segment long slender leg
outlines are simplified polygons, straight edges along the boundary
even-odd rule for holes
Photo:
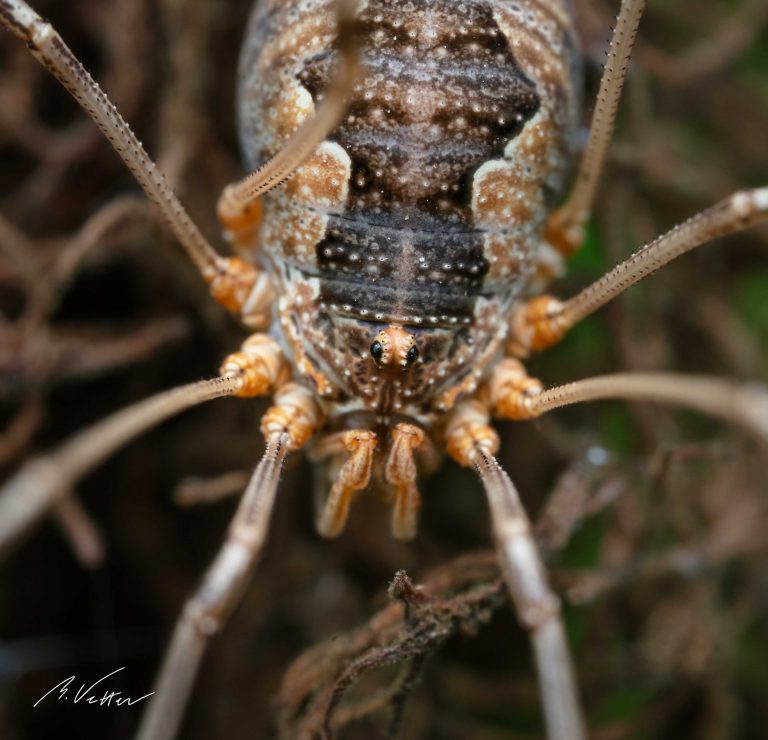
[[[262,431],[267,441],[265,454],[256,469],[242,498],[230,527],[226,541],[206,573],[198,590],[187,602],[175,629],[173,637],[156,682],[155,695],[142,720],[137,740],[169,740],[176,736],[204,652],[211,637],[219,631],[239,603],[265,542],[282,464],[288,453],[303,446],[320,423],[320,410],[310,391],[295,384],[289,384],[276,393],[276,405],[269,409],[262,420]]]
[[[210,287],[213,297],[232,312],[241,316],[245,324],[255,329],[267,325],[272,293],[268,275],[239,258],[224,258],[213,249],[192,220],[158,169],[110,100],[65,44],[57,32],[22,0],[0,0],[0,22],[16,36],[26,42],[32,54],[67,90],[88,114],[132,173],[150,200],[158,207],[176,237]]]
[[[617,109],[638,27],[645,5],[645,0],[623,0],[615,28],[608,57],[603,74],[591,125],[588,143],[582,158],[574,188],[565,204],[553,214],[547,226],[545,240],[567,257],[580,246],[583,240],[585,223],[591,212],[599,180],[614,127]]]
[[[29,461],[0,489],[0,551],[6,549],[9,543],[47,512],[56,501],[67,494],[73,484],[115,451],[143,432],[185,409],[218,397],[234,395],[245,397],[264,394],[286,380],[287,366],[282,351],[276,341],[265,335],[257,334],[247,339],[240,351],[226,358],[221,369],[222,377],[196,383],[159,394],[116,413],[80,433],[48,455]]]
[[[223,224],[237,240],[238,233],[248,233],[261,218],[259,197],[288,178],[337,125],[345,112],[349,95],[352,91],[359,72],[359,53],[358,36],[354,27],[357,0],[336,0],[338,44],[340,62],[321,103],[313,116],[302,123],[282,150],[255,172],[240,181],[225,188],[218,202],[218,216]]]
[[[222,268],[222,259],[210,245],[193,222],[127,124],[103,91],[79,62],[55,30],[22,0],[0,0],[0,20],[10,32],[26,43],[34,56],[67,90],[89,115],[130,170],[148,196],[160,209],[175,235],[203,276],[210,281]]]
[[[166,419],[186,409],[209,400],[238,393],[242,385],[241,377],[225,376],[199,382],[164,392],[120,411],[80,433],[51,454],[28,461],[0,490],[0,552],[5,551],[10,543],[43,515],[58,498],[67,494],[74,482],[91,470],[113,452],[137,436]]]
[[[532,536],[530,523],[514,486],[493,456],[498,448],[498,437],[490,425],[487,409],[475,400],[458,405],[452,413],[446,429],[446,444],[449,454],[461,464],[475,469],[482,481],[490,504],[494,533],[503,574],[520,621],[529,630],[539,677],[548,740],[583,740],[586,735],[573,668],[561,618],[559,600],[549,587],[544,567]]]
[[[694,216],[643,247],[600,279],[569,300],[561,301],[549,295],[538,296],[522,306],[512,318],[513,342],[522,355],[527,350],[541,350],[558,342],[570,328],[636,283],[655,272],[681,255],[718,237],[738,232],[760,222],[768,220],[768,187],[738,192],[724,199],[714,206]]]
[[[741,384],[716,378],[665,373],[621,373],[594,377],[544,390],[540,382],[527,376],[523,367],[517,360],[507,359],[494,368],[486,387],[488,396],[494,415],[500,418],[523,420],[538,417],[557,408],[581,402],[602,399],[639,400],[679,405],[729,422],[744,428],[768,444],[768,389],[758,384]]]
[[[89,115],[122,159],[152,202],[159,208],[174,234],[211,288],[213,297],[252,328],[263,328],[267,325],[272,299],[271,283],[267,274],[241,259],[221,257],[211,246],[189,216],[141,144],[103,91],[72,53],[55,30],[22,0],[0,0],[0,21],[8,30],[26,43],[35,57],[68,91]],[[347,94],[357,73],[357,47],[353,30],[355,0],[339,0],[340,41],[343,63],[324,104],[315,116],[304,123],[284,151],[250,180],[233,186],[225,192],[220,210],[227,214],[227,203],[233,203],[236,212],[228,216],[235,220],[259,195],[286,178],[330,131],[343,113]]]
[[[338,536],[343,530],[348,518],[350,507],[355,493],[366,488],[370,481],[374,452],[377,445],[377,435],[370,430],[358,429],[335,434],[321,441],[313,452],[313,459],[318,460],[331,455],[335,456],[344,452],[350,453],[339,470],[329,493],[322,508],[317,514],[316,526],[318,531],[322,536],[330,538]]]
[[[392,429],[392,444],[385,468],[385,480],[394,487],[394,495],[391,524],[392,533],[395,538],[404,541],[412,540],[416,536],[418,511],[421,505],[421,499],[416,484],[417,468],[413,453],[425,443],[426,437],[423,431],[413,424],[399,423]]]

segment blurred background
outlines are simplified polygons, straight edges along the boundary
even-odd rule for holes
[[[568,409],[534,423],[502,425],[502,461],[521,491],[565,606],[565,616],[593,738],[768,738],[768,537],[767,454],[741,432],[693,415],[653,406],[603,402]],[[206,657],[181,736],[195,740],[228,737],[313,738],[325,721],[340,738],[541,738],[536,682],[527,641],[505,600],[493,562],[486,502],[473,476],[449,463],[422,485],[424,504],[419,538],[407,547],[389,537],[387,509],[371,496],[356,503],[347,532],[336,542],[320,541],[312,525],[312,469],[297,456],[285,470],[267,551],[244,602]],[[7,475],[23,460],[120,407],[169,387],[211,375],[246,334],[208,297],[205,287],[96,128],[16,40],[3,32],[0,47],[0,468]],[[219,400],[187,413],[144,436],[89,476],[45,524],[29,536],[0,571],[0,738],[130,738],[142,707],[100,708],[38,698],[72,674],[75,689],[125,665],[109,686],[135,698],[147,693],[176,616],[222,540],[235,500],[183,508],[174,497],[205,480],[235,491],[262,451],[259,401]],[[645,241],[740,187],[768,183],[768,2],[763,0],[652,0],[643,22],[609,165],[587,243],[555,290],[569,296]],[[169,0],[36,1],[35,8],[50,20],[107,91],[167,175],[205,234],[220,244],[213,209],[222,186],[242,175],[234,122],[235,63],[251,1]],[[768,382],[768,228],[760,227],[689,254],[583,323],[558,347],[532,360],[528,369],[548,384],[619,370],[673,370]],[[586,124],[618,2],[578,0],[576,7],[587,63]],[[427,591],[420,601],[401,582],[397,599],[386,588],[400,568]]]

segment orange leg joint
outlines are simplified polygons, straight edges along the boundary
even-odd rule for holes
[[[312,391],[303,386],[296,383],[288,383],[278,389],[274,398],[275,404],[266,411],[261,423],[261,432],[266,439],[272,439],[282,434],[287,434],[290,440],[288,446],[289,451],[297,450],[308,442],[315,430],[319,428],[323,420],[323,413]]]
[[[237,184],[226,186],[217,202],[217,215],[228,236],[229,240],[237,247],[241,246],[253,249],[255,237],[263,218],[263,209],[261,199],[257,198],[245,201],[238,195]]]
[[[251,336],[243,343],[241,350],[228,356],[224,361],[220,369],[220,375],[234,374],[243,378],[243,386],[236,395],[242,397],[252,397],[264,395],[273,390],[289,379],[290,369],[280,345],[273,338],[266,334],[259,333]]]
[[[563,257],[567,258],[574,254],[584,241],[584,229],[583,220],[574,219],[572,215],[561,209],[553,212],[547,223],[544,235],[544,240],[558,251]]]
[[[444,434],[446,450],[453,459],[464,467],[472,467],[473,452],[479,447],[492,457],[499,449],[499,437],[490,424],[490,415],[486,406],[478,400],[470,400],[461,403],[449,414]]]
[[[532,351],[540,351],[556,344],[560,341],[571,326],[563,311],[564,305],[560,300],[548,295],[541,295],[528,301],[513,314],[511,322],[511,338],[507,348],[508,353],[518,356],[525,357]]]
[[[498,363],[493,369],[486,385],[486,389],[493,414],[498,418],[514,420],[524,420],[535,418],[539,414],[532,411],[530,404],[532,399],[541,394],[543,386],[539,380],[529,377],[524,367],[518,360],[507,358]]]
[[[246,325],[255,328],[263,328],[269,324],[272,303],[274,295],[270,278],[266,273],[248,262],[238,257],[219,259],[218,269],[209,281],[211,295],[219,303],[242,320]]]

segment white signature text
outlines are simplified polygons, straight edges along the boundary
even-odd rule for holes
[[[131,706],[153,695],[154,691],[135,699],[124,695],[119,691],[115,691],[100,685],[107,679],[124,670],[124,666],[109,673],[87,686],[83,683],[73,694],[71,690],[75,678],[74,674],[60,682],[43,695],[33,706],[37,707],[41,702],[55,692],[59,692],[55,697],[57,701],[67,701],[71,700],[73,704],[85,703],[90,705],[109,706]]]

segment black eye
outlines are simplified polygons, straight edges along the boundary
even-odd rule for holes
[[[378,341],[374,341],[370,348],[370,352],[375,362],[379,363],[383,356],[383,349],[382,344]]]
[[[406,355],[406,361],[409,365],[415,362],[419,358],[419,353],[417,347],[413,345],[408,351]]]

